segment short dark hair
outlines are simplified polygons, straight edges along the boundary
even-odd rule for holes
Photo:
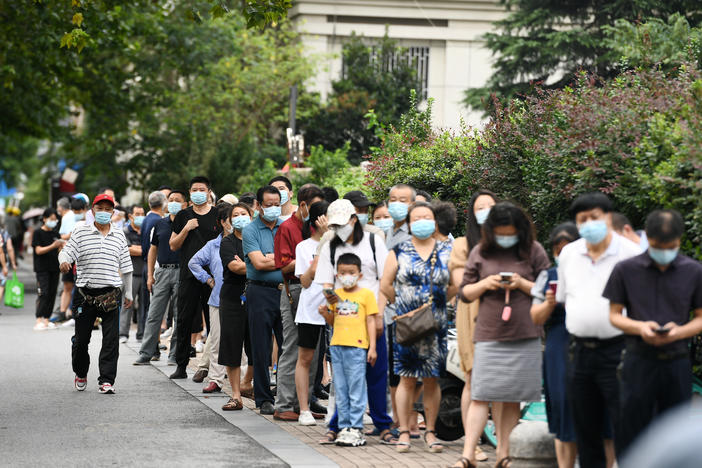
[[[336,262],[337,266],[337,270],[340,265],[354,265],[358,267],[359,271],[361,271],[362,265],[361,260],[356,254],[352,253],[345,253],[340,255]]]
[[[232,206],[232,213],[235,208],[242,208],[246,210],[248,212],[249,216],[253,216],[253,211],[252,206],[248,204],[240,201]]]
[[[534,228],[532,223],[522,208],[510,202],[501,202],[493,206],[487,219],[482,227],[481,251],[484,255],[488,255],[498,250],[496,239],[494,232],[495,227],[512,225],[516,228],[519,239],[517,246],[517,252],[519,259],[524,260],[529,259],[533,242],[535,238]]]
[[[424,207],[430,209],[432,213],[435,217],[436,220],[436,218],[433,206],[430,203],[421,201],[416,201],[418,202],[413,202],[409,207],[407,213],[405,221],[409,227],[410,221],[410,216],[412,211],[417,208]]]
[[[256,199],[256,194],[252,192],[247,192],[242,194],[239,198],[239,203],[244,203],[250,206],[253,206],[253,204]]]
[[[326,186],[328,187],[322,187],[322,191],[324,194],[324,199],[329,203],[331,203],[336,200],[339,199],[339,195],[337,190],[333,187]]]
[[[569,210],[572,217],[575,218],[578,213],[591,210],[599,207],[603,212],[608,213],[613,210],[613,205],[611,199],[601,192],[591,192],[589,193],[581,194],[572,203]]]
[[[645,225],[645,229],[647,237],[664,243],[671,242],[681,238],[684,233],[684,222],[682,217],[678,211],[666,209],[667,210],[656,210],[650,213],[647,217]]]
[[[126,212],[130,215],[133,215],[136,208],[143,208],[141,205],[137,204],[133,204],[128,207],[128,211]]]
[[[71,210],[82,210],[87,209],[88,206],[84,199],[79,197],[75,197],[77,198],[71,198],[70,204]]]
[[[217,207],[217,223],[221,226],[223,221],[230,219],[234,207],[228,203],[224,203]]]
[[[612,212],[611,215],[612,228],[616,231],[621,231],[627,224],[633,228],[632,224],[628,217],[622,213],[618,212]]]
[[[167,185],[162,185],[157,188],[158,191],[163,190],[168,190],[172,191],[172,187],[171,187]]]
[[[480,242],[482,234],[481,225],[479,225],[475,216],[474,208],[477,198],[483,195],[489,196],[497,203],[499,199],[495,193],[489,190],[481,189],[475,192],[474,192],[469,201],[466,216],[466,237],[469,248],[473,248]]]
[[[457,211],[454,204],[449,202],[439,201],[432,201],[432,205],[435,217],[437,231],[447,237],[455,227],[457,220]]]
[[[209,191],[211,188],[210,180],[207,177],[203,176],[196,176],[191,179],[189,184],[189,188],[192,188],[193,185],[197,183],[201,183],[205,184]]]
[[[259,204],[263,204],[263,197],[265,193],[276,194],[277,194],[280,200],[281,196],[281,195],[279,190],[273,186],[271,185],[267,185],[258,189],[257,193],[256,194],[256,198]]]
[[[298,189],[297,198],[298,203],[304,202],[309,205],[310,201],[315,198],[319,198],[324,200],[324,194],[318,186],[314,184],[305,184]]]
[[[42,219],[46,219],[52,216],[53,215],[58,217],[57,211],[52,208],[48,207],[50,208],[46,208],[42,214]]]
[[[432,196],[427,192],[423,190],[416,190],[416,196],[423,196],[426,200],[428,202],[432,202]]]
[[[549,244],[554,247],[563,241],[568,241],[569,243],[579,239],[580,237],[578,229],[574,222],[565,222],[558,225],[551,231],[549,239]]]
[[[175,193],[175,194],[179,194],[182,196],[184,201],[188,201],[188,195],[183,191],[179,189],[174,189],[170,192],[169,196]]]
[[[302,233],[305,240],[311,236],[311,227],[314,226],[317,220],[320,216],[326,215],[329,203],[323,200],[318,202],[313,203],[309,208],[309,219],[303,225]]]
[[[287,177],[281,175],[273,177],[269,182],[268,185],[272,185],[275,182],[283,182],[289,190],[293,190],[293,186],[291,182]]]

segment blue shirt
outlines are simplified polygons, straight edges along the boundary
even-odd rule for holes
[[[251,262],[249,255],[252,252],[259,251],[264,255],[274,253],[274,238],[281,223],[280,218],[276,223],[275,227],[271,230],[259,217],[246,226],[242,232],[243,249],[247,271],[247,279],[251,280],[264,281],[279,283],[283,283],[283,278],[279,269],[268,271],[258,271]]]
[[[168,216],[159,220],[154,224],[153,233],[150,244],[157,247],[157,260],[160,265],[172,264],[179,265],[179,253],[170,249],[169,243],[172,231],[172,222],[169,215]]]
[[[151,233],[154,226],[162,217],[156,213],[150,211],[145,217],[141,227],[141,236],[142,258],[145,262],[147,259],[149,247],[151,243]]]
[[[213,278],[215,283],[208,301],[209,306],[219,307],[220,295],[220,291],[223,279],[223,268],[219,252],[222,237],[221,233],[218,237],[209,241],[192,257],[188,263],[188,267],[196,279],[202,283],[206,283],[208,279]],[[206,267],[210,270],[211,275],[203,268]]]

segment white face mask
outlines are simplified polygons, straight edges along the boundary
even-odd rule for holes
[[[337,235],[342,242],[346,242],[353,232],[354,228],[354,226],[350,224],[346,224],[346,225],[340,227],[335,230],[336,235]]]
[[[340,283],[343,287],[348,289],[352,288],[357,284],[359,277],[358,275],[350,275],[346,274],[348,275],[342,275],[338,277]]]

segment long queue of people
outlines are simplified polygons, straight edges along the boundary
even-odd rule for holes
[[[163,320],[172,310],[169,362],[176,367],[170,378],[187,379],[194,337],[205,325],[207,337],[193,380],[205,383],[204,393],[221,392],[226,377],[233,391],[223,410],[242,410],[242,398],[252,398],[261,414],[313,426],[328,413],[317,397],[324,371],[330,361],[336,408],[321,443],[360,447],[370,435],[404,453],[412,450],[413,439],[421,438],[415,404],[421,399],[425,418],[424,445],[429,453],[445,449],[434,431],[442,394],[438,382],[446,368],[449,306],[455,302],[458,349],[466,381],[460,406],[466,435],[463,455],[455,467],[472,467],[485,457],[477,444],[490,413],[496,426],[498,467],[510,466],[509,435],[520,419],[520,402],[539,401],[545,392],[549,428],[555,435],[559,468],[573,467],[578,456],[581,467],[611,467],[658,414],[691,400],[692,374],[687,341],[702,330],[702,264],[678,252],[685,225],[677,211],[659,209],[647,216],[645,234],[635,232],[624,216],[614,212],[611,200],[602,193],[584,193],[571,204],[572,221],[553,228],[549,241],[554,265],[536,237],[534,225],[523,209],[485,189],[473,194],[466,215],[466,236],[454,239],[456,208],[402,183],[390,188],[387,200],[373,203],[358,190],[336,200],[335,191],[307,183],[294,192],[290,180],[280,175],[256,192],[215,199],[207,177],[192,178],[188,192],[164,188],[149,195],[149,212],[130,207],[124,229],[115,222],[115,199],[105,192],[94,198],[89,216],[62,240],[55,211],[48,208],[32,243],[40,291],[36,317],[43,320],[49,316],[60,272],[74,271],[76,291],[68,298],[76,329],[71,343],[76,390],[85,391],[88,366],[87,346],[96,318],[102,322],[99,391],[114,394],[119,337],[127,338],[132,315],[136,315],[141,346],[136,366],[160,359]],[[367,408],[375,428],[364,432],[363,421]],[[275,386],[268,370],[277,363]],[[242,362],[248,363],[246,376],[241,375]]]

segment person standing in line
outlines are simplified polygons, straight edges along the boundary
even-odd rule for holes
[[[32,241],[34,269],[37,281],[36,323],[33,330],[45,330],[57,327],[54,323],[49,322],[57,290],[60,274],[58,262],[58,252],[66,242],[61,239],[56,229],[58,218],[56,212],[51,208],[47,208],[42,215],[43,226],[33,232]]]
[[[124,306],[129,307],[132,301],[131,278],[133,268],[131,262],[127,242],[122,231],[114,229],[110,222],[115,203],[111,196],[99,195],[94,200],[92,209],[95,220],[93,224],[82,226],[76,229],[58,256],[61,272],[66,273],[74,262],[77,267],[77,292],[73,305],[75,321],[75,333],[72,339],[72,365],[75,373],[74,386],[79,391],[84,391],[87,386],[87,376],[90,359],[88,349],[94,322],[97,317],[102,317],[102,344],[99,363],[98,391],[104,394],[113,394],[119,351],[118,320],[122,301],[122,292],[120,288],[124,288]]]
[[[281,271],[275,266],[274,239],[281,223],[280,216],[281,191],[275,187],[268,184],[257,191],[257,198],[259,206],[259,216],[243,230],[242,241],[245,258],[248,284],[245,293],[248,309],[250,334],[254,365],[254,393],[256,406],[262,415],[273,415],[275,411],[273,394],[270,389],[270,379],[268,371],[271,361],[272,338],[274,335],[280,350],[283,344],[280,298],[283,287],[283,277]]]
[[[138,324],[136,338],[138,342],[143,339],[144,330],[148,312],[150,305],[150,292],[147,286],[148,276],[148,255],[150,248],[154,225],[166,216],[167,202],[167,196],[162,188],[149,194],[148,198],[148,202],[150,210],[145,216],[140,227],[141,261],[141,268],[140,273],[141,285],[139,291],[139,306],[137,310]]]
[[[645,231],[635,230],[632,225],[630,220],[622,213],[616,212],[611,213],[613,231],[640,246],[640,248],[644,251],[648,249],[649,245]]]
[[[68,241],[75,225],[75,215],[70,206],[70,198],[64,197],[57,200],[57,212],[60,217],[59,232],[61,239]],[[56,321],[62,322],[69,318],[68,312],[71,301],[75,278],[73,268],[63,273],[61,279],[63,286],[60,300],[59,313]]]
[[[619,420],[620,403],[617,371],[624,346],[622,332],[610,323],[610,302],[601,295],[616,264],[641,253],[639,246],[613,232],[611,226],[612,201],[600,191],[578,196],[572,204],[570,210],[578,228],[581,239],[566,245],[559,254],[557,302],[566,305],[566,327],[571,336],[568,387],[568,396],[571,403],[580,465],[589,468],[602,468],[613,465],[615,450],[611,435],[616,430]]]
[[[246,264],[244,260],[245,256],[243,251],[242,230],[252,222],[252,212],[251,207],[243,203],[238,203],[232,206],[231,219],[232,233],[223,237],[220,247],[220,258],[223,268],[223,281],[220,293],[220,341],[218,359],[218,364],[224,365],[232,390],[231,398],[221,408],[226,411],[243,410],[242,396],[253,399],[253,389],[250,385],[244,386],[240,380],[241,376],[242,346],[245,350],[248,362],[247,373],[247,379],[249,383],[253,374],[253,363],[245,294],[246,278]]]
[[[160,360],[159,338],[161,324],[170,302],[174,309],[174,317],[177,315],[177,297],[180,272],[179,255],[171,249],[169,243],[172,231],[172,224],[178,212],[187,208],[187,198],[185,193],[179,190],[172,190],[169,195],[167,208],[170,215],[155,223],[147,259],[147,289],[153,296],[149,306],[143,339],[137,360],[132,364],[137,365],[147,365],[152,360]],[[168,359],[168,365],[175,365],[176,338],[173,330]],[[174,327],[178,319],[174,318]]]
[[[565,307],[555,301],[555,293],[558,281],[557,270],[560,253],[565,246],[580,237],[576,225],[570,221],[559,225],[551,231],[550,242],[554,259],[556,265],[539,273],[532,290],[532,298],[531,316],[534,323],[544,327],[545,339],[543,362],[543,375],[547,417],[550,432],[555,435],[555,450],[559,468],[573,468],[577,457],[577,446],[575,442],[575,432],[567,390],[567,358],[570,339],[565,323]]]
[[[394,222],[388,211],[387,204],[384,200],[378,203],[373,210],[373,215],[372,224],[383,232],[384,236],[387,237],[388,233],[393,229]]]
[[[277,385],[274,419],[292,421],[297,421],[299,417],[299,404],[295,384],[295,370],[298,352],[298,333],[295,321],[301,290],[300,280],[295,276],[296,255],[295,250],[298,244],[303,241],[303,224],[309,220],[309,209],[312,204],[323,200],[323,194],[320,188],[313,184],[306,184],[299,188],[297,199],[299,206],[289,219],[281,223],[274,239],[274,250],[275,266],[280,269],[283,276],[284,288],[280,303],[283,337],[283,344],[282,351],[278,360]],[[314,400],[310,402],[314,408],[314,412],[321,418],[326,414],[326,409]],[[313,372],[311,385],[313,386],[315,377]]]
[[[172,223],[173,230],[169,243],[171,250],[179,251],[180,276],[178,288],[177,315],[176,355],[177,369],[171,374],[170,379],[184,379],[188,376],[186,370],[190,356],[191,330],[193,321],[196,315],[207,309],[207,302],[211,292],[210,287],[196,280],[187,265],[193,255],[203,247],[206,243],[219,235],[220,231],[217,222],[217,213],[208,202],[209,194],[211,190],[209,179],[203,176],[196,176],[190,180],[190,199],[194,205],[179,211]]]
[[[393,220],[394,224],[392,229],[388,234],[386,238],[386,246],[390,251],[397,245],[405,241],[410,239],[409,228],[406,221],[407,212],[410,205],[415,202],[416,192],[414,188],[406,184],[398,184],[390,188],[388,202],[388,211]]]
[[[121,311],[119,327],[120,343],[126,343],[129,337],[129,333],[133,316],[135,314],[139,328],[143,326],[139,321],[140,295],[143,268],[141,240],[141,227],[144,221],[144,209],[138,205],[133,205],[129,208],[128,217],[129,223],[123,229],[129,248],[130,255],[134,271],[132,278],[133,282],[132,291],[135,298],[131,306]]]
[[[621,423],[615,437],[618,457],[626,456],[635,439],[660,415],[673,408],[690,403],[692,396],[692,368],[690,360],[689,339],[702,331],[702,266],[699,262],[679,253],[681,238],[684,233],[684,222],[680,214],[673,210],[655,210],[646,219],[646,232],[649,245],[648,251],[615,265],[602,296],[610,300],[610,322],[627,335],[627,346],[621,369]]]
[[[284,176],[276,176],[269,181],[269,185],[276,187],[281,192],[281,205],[280,203],[281,211],[281,222],[288,220],[298,208],[292,203],[293,191],[293,186],[290,180]]]

